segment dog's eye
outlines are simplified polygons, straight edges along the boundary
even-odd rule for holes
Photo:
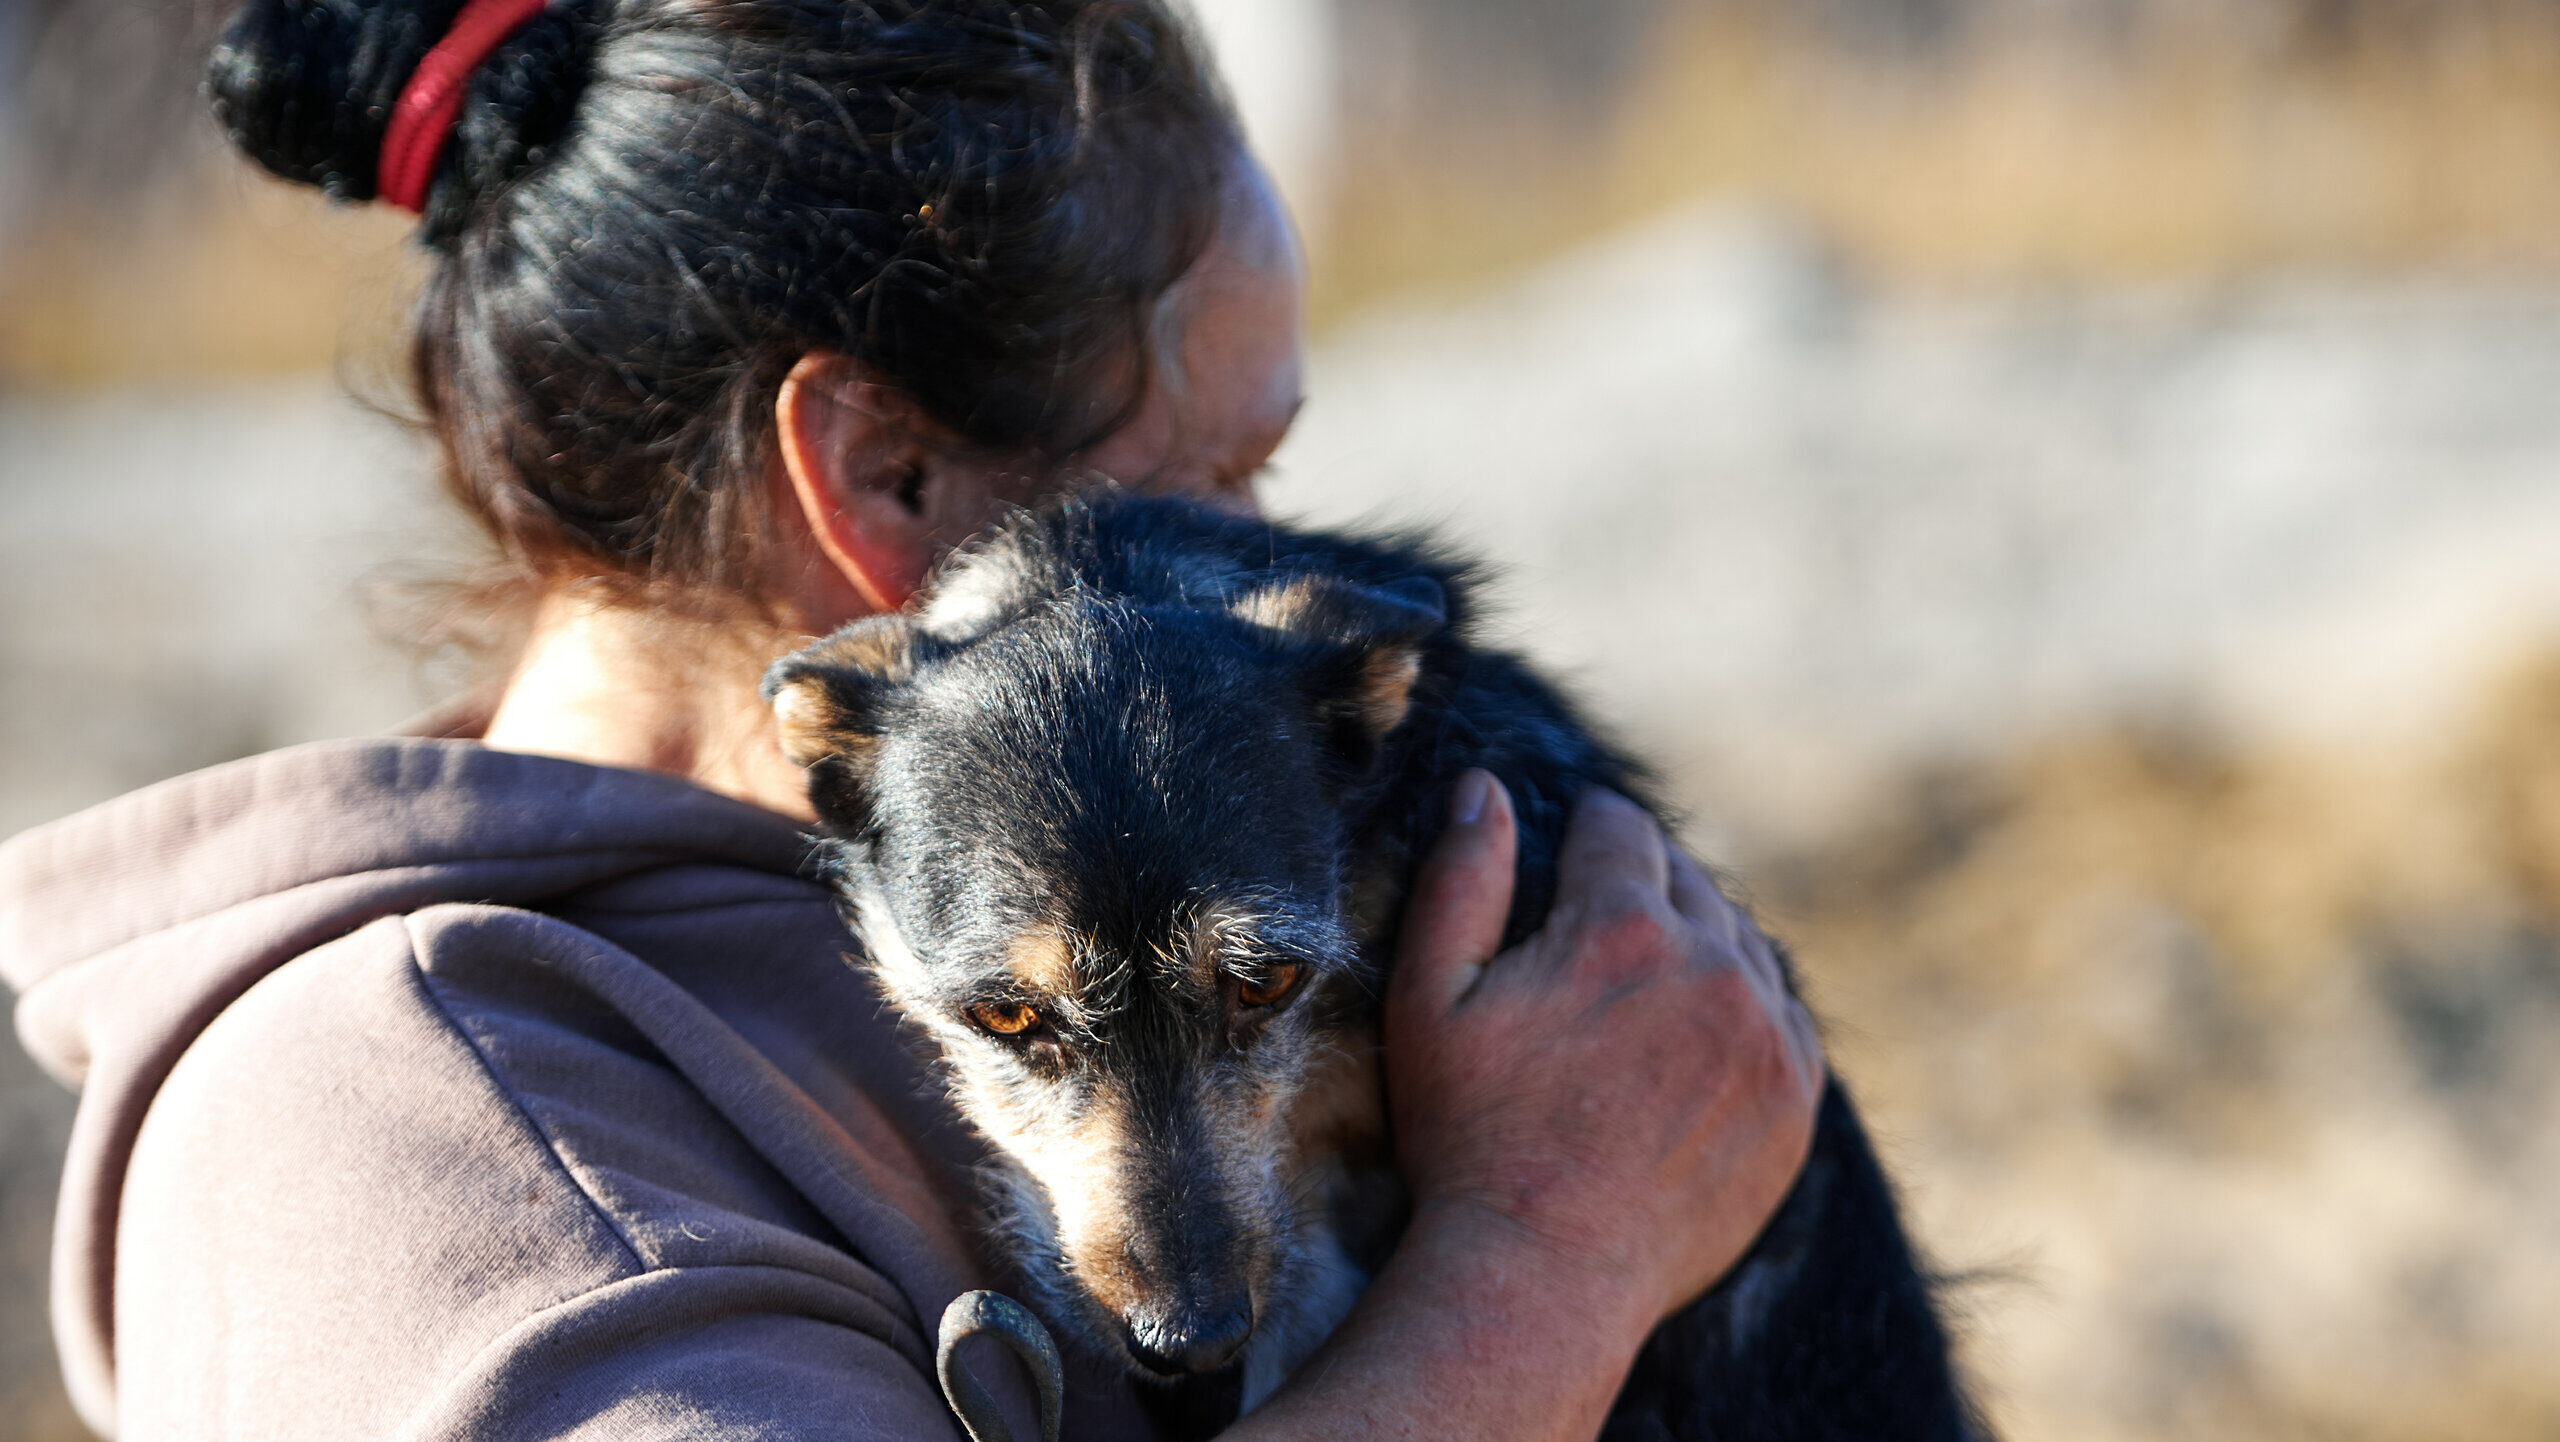
[[[1296,989],[1305,971],[1303,964],[1287,963],[1270,967],[1259,978],[1243,982],[1239,989],[1239,1000],[1247,1007],[1266,1007],[1275,1005]]]
[[[1014,1002],[987,1002],[972,1006],[964,1013],[974,1025],[992,1034],[1008,1037],[1019,1036],[1036,1027],[1040,1021],[1040,1015],[1029,1006]]]

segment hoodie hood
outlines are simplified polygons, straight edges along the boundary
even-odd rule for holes
[[[181,1056],[216,1017],[274,969],[376,920],[447,902],[480,902],[543,911],[547,901],[658,868],[697,862],[801,875],[810,843],[791,820],[670,778],[436,740],[367,740],[295,747],[171,780],[0,844],[0,974],[18,993],[17,1032],[34,1060],[83,1094],[66,1157],[52,1268],[55,1318],[76,1400],[92,1418],[103,1415],[118,1204],[142,1121]]]
[[[173,1059],[211,1016],[276,965],[376,919],[450,900],[542,909],[544,900],[673,863],[704,861],[798,875],[811,854],[807,838],[790,819],[667,777],[434,739],[319,742],[247,759],[153,786],[0,843],[0,977],[19,993],[18,1035],[39,1065],[94,1098],[101,1087],[149,1086],[147,1058]]]

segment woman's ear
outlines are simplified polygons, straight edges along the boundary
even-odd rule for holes
[[[872,609],[896,611],[915,593],[930,569],[956,510],[966,507],[971,478],[951,473],[962,467],[937,427],[902,389],[879,381],[858,362],[835,352],[812,351],[802,357],[782,383],[775,403],[779,457],[808,526],[823,555]]]

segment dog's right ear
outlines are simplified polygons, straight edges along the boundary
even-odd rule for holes
[[[1231,614],[1299,647],[1311,658],[1302,678],[1343,762],[1355,776],[1372,769],[1388,736],[1405,721],[1422,668],[1424,642],[1447,626],[1448,605],[1444,587],[1429,576],[1414,576],[1379,586],[1359,585],[1332,576],[1308,575],[1252,592],[1232,603]]]
[[[913,671],[913,631],[907,616],[891,613],[856,622],[772,665],[763,679],[761,691],[775,713],[784,756],[810,772],[812,799],[828,820],[841,823],[858,804],[856,792],[873,770],[880,733],[878,723],[880,704],[889,692],[909,680]]]

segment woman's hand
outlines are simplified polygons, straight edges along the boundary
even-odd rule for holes
[[[1386,1009],[1387,1082],[1400,1164],[1415,1189],[1416,1214],[1386,1266],[1331,1338],[1272,1398],[1225,1435],[1236,1442],[1469,1437],[1514,1442],[1585,1442],[1598,1433],[1643,1341],[1666,1314],[1703,1291],[1741,1256],[1791,1186],[1808,1149],[1823,1072],[1809,1019],[1786,992],[1769,945],[1631,802],[1597,791],[1579,805],[1562,857],[1557,901],[1543,931],[1519,947],[1496,954],[1512,892],[1516,842],[1511,804],[1491,776],[1476,772],[1459,783],[1449,831],[1422,868]]]
[[[1385,1013],[1388,1089],[1399,1161],[1415,1191],[1416,1229],[1475,1235],[1529,1266],[1554,1265],[1626,1290],[1644,1330],[1697,1296],[1738,1260],[1788,1191],[1807,1153],[1823,1078],[1812,1023],[1785,987],[1771,946],[1638,806],[1600,789],[1579,802],[1559,859],[1558,891],[1545,928],[1514,949],[1496,954],[1513,890],[1516,838],[1511,801],[1491,775],[1471,771],[1454,789],[1451,826],[1420,872]]]

